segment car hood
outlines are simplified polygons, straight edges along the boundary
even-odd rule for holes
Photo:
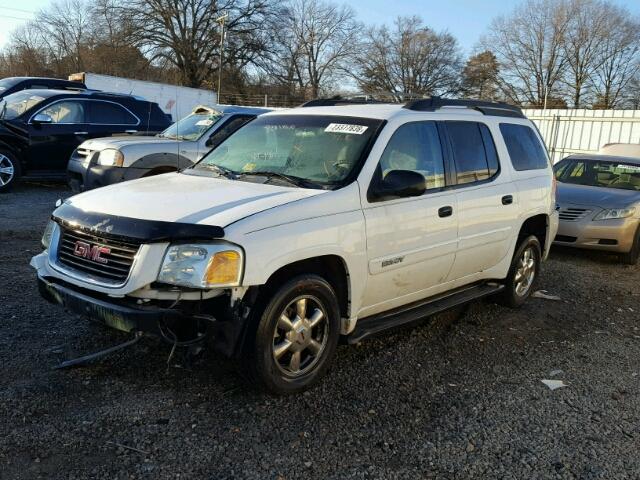
[[[117,149],[122,149],[126,147],[139,145],[152,144],[164,146],[172,144],[177,144],[181,142],[173,139],[163,138],[155,136],[119,136],[117,137],[110,137],[98,138],[85,141],[79,148],[95,151],[100,151],[108,148]]]
[[[558,183],[557,196],[557,200],[561,205],[569,203],[572,204],[594,206],[604,208],[621,208],[640,200],[640,192],[628,190],[561,183]]]
[[[86,212],[157,221],[191,223],[224,227],[250,215],[291,202],[326,193],[328,191],[269,185],[204,176],[176,173],[170,173],[112,185],[80,194],[69,199],[67,203]]]

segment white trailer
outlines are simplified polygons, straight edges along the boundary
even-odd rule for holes
[[[214,91],[159,83],[91,73],[83,72],[69,75],[69,80],[80,81],[84,82],[87,88],[109,92],[133,95],[141,97],[149,101],[156,102],[164,112],[170,114],[175,121],[191,113],[196,106],[200,105],[213,106],[217,105],[217,95]]]

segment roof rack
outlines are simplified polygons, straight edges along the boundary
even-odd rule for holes
[[[435,111],[443,107],[456,106],[467,107],[478,111],[486,115],[501,116],[521,118],[526,118],[520,108],[509,104],[497,102],[491,102],[479,100],[449,99],[438,97],[429,97],[431,98],[410,101],[405,104],[403,108],[415,111]]]
[[[329,106],[350,105],[354,104],[358,105],[369,104],[374,104],[389,103],[373,99],[367,98],[349,98],[336,97],[332,98],[321,98],[308,101],[299,106],[302,107],[308,107]]]

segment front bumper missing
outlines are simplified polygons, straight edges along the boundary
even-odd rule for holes
[[[52,278],[46,278],[38,275],[38,287],[42,296],[51,303],[63,306],[67,310],[90,320],[124,332],[144,332],[165,338],[161,330],[169,327],[173,332],[190,331],[196,324],[198,315],[175,308],[164,308],[157,305],[132,305],[121,299],[94,296],[91,291],[81,291],[66,284],[61,283]],[[215,318],[210,315],[207,325],[213,338],[213,347],[219,353],[228,357],[236,357],[241,353],[243,341],[248,323],[248,315],[239,313],[249,310],[240,302],[233,308],[221,308],[222,298],[202,302],[203,310],[208,312],[215,308],[216,312]],[[196,302],[185,302],[192,304]]]
[[[93,297],[61,284],[38,277],[38,287],[42,296],[51,303],[60,305],[69,311],[91,320],[121,331],[128,332],[140,331],[159,335],[158,322],[163,322],[171,325],[184,319],[182,313],[176,310],[153,307],[149,308],[128,306]]]

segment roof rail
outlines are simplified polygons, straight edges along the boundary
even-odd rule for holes
[[[485,115],[501,116],[521,118],[526,118],[520,108],[516,106],[504,103],[478,100],[454,99],[449,99],[438,97],[429,97],[431,98],[410,101],[405,104],[403,108],[416,111],[435,111],[441,107],[456,106],[467,107],[479,111]]]
[[[336,97],[332,98],[321,98],[308,101],[300,105],[300,107],[307,107],[330,106],[349,105],[354,104],[358,105],[369,104],[373,104],[388,103],[377,100],[368,98],[349,98]]]

